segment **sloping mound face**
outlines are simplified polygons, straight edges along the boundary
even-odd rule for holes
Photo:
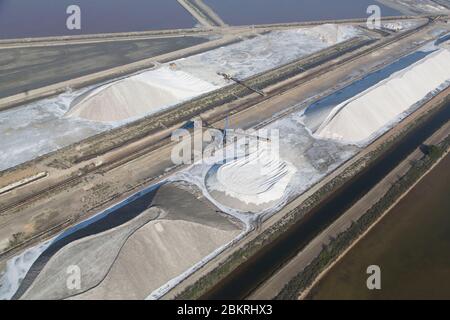
[[[313,35],[316,36],[328,45],[333,45],[340,42],[347,40],[354,36],[358,35],[358,30],[351,26],[340,25],[334,24],[324,24],[312,28],[308,31]]]
[[[91,224],[100,223],[93,228],[94,233],[86,235],[63,246],[53,253],[47,253],[49,260],[40,262],[33,268],[24,270],[25,274],[32,273],[34,277],[28,280],[21,280],[19,286],[29,281],[23,292],[14,297],[22,299],[48,299],[55,300],[72,298],[79,299],[143,299],[152,294],[150,298],[158,298],[164,291],[172,287],[202,265],[242,233],[242,225],[233,219],[217,212],[216,207],[200,196],[200,192],[193,185],[168,183],[158,187],[153,195],[145,194],[141,205],[132,202],[125,210],[136,210],[134,218],[103,231],[102,223],[110,224],[112,222],[102,221],[104,217]],[[77,282],[75,278],[67,279],[71,275],[78,274],[81,281]],[[114,214],[122,215],[125,211],[113,213],[110,217],[115,220]]]
[[[145,299],[150,293],[187,270],[218,248],[234,239],[240,232],[238,228],[226,230],[188,221],[176,220],[158,220],[149,222],[136,231],[136,227],[125,226],[124,231],[113,230],[78,241],[64,248],[50,260],[31,287],[21,299],[66,299],[78,294],[74,299]],[[80,288],[74,289],[66,286],[67,272],[73,264],[80,268],[82,282]]]
[[[441,49],[416,63],[363,92],[359,95],[340,104],[333,109],[314,134],[317,138],[331,139],[343,142],[356,144],[373,139],[375,135],[395,121],[411,107],[425,98],[429,94],[438,89],[450,80],[450,50]]]
[[[214,174],[208,179],[207,183],[209,188],[224,193],[229,196],[247,204],[252,204],[259,205],[279,200],[284,196],[287,187],[296,170],[294,166],[278,157],[274,152],[265,147],[261,147],[248,155],[236,160],[231,161],[219,166]]]
[[[160,69],[148,71],[123,80],[120,80],[104,86],[92,91],[72,106],[66,116],[83,118],[88,120],[105,122],[120,121],[149,114],[155,113],[199,95],[215,89],[213,85],[189,75],[181,71],[174,71],[164,67]]]
[[[152,220],[157,218],[162,212],[159,208],[152,207],[144,212],[139,216],[126,224],[99,234],[80,239],[65,246],[54,255],[42,269],[38,274],[36,278],[20,299],[48,299],[55,300],[64,299],[78,293],[83,292],[99,284],[107,274],[110,267],[114,262],[127,238],[140,228]],[[82,285],[78,288],[72,288],[68,287],[66,282],[68,269],[69,271],[74,264],[80,268],[80,275],[83,280]]]

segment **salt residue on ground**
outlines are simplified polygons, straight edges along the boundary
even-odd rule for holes
[[[228,50],[221,48],[216,50],[222,50],[222,54],[217,57],[213,54],[209,54],[207,61],[200,59],[198,66],[190,63],[190,69],[199,71],[203,65],[209,67],[204,74],[211,78],[218,80],[216,67],[222,64],[222,70],[244,78],[269,69],[324,48],[328,46],[323,39],[316,35],[307,33],[308,29],[281,31],[272,32],[267,36],[257,36],[256,38],[238,43],[244,46],[245,51],[235,47]],[[272,190],[282,190],[283,201],[278,201],[268,211],[273,212],[279,208],[288,195],[294,195],[303,191],[313,183],[317,181],[341,162],[349,157],[351,153],[343,153],[332,143],[313,143],[313,139],[309,137],[304,128],[299,128],[298,123],[295,123],[288,137],[296,142],[284,144],[287,148],[283,148],[282,153],[288,152],[288,155],[282,155],[282,160],[285,156],[289,161],[294,164],[298,171],[289,180],[285,177],[292,175],[292,168],[286,169],[286,162],[280,167],[279,162],[274,162],[266,167],[273,170],[268,176],[271,182],[265,182],[260,179],[254,184],[254,190],[270,190],[271,183],[280,184]],[[235,216],[246,222],[248,217],[244,217],[233,208],[227,208],[211,198],[205,185],[205,177],[211,167],[200,164],[189,169],[174,179],[178,179],[184,177],[187,182],[193,182],[200,187],[207,198],[226,212]],[[17,289],[5,286],[5,279],[13,279],[7,271],[2,280],[1,292],[7,289],[8,294]],[[45,132],[52,132],[51,120],[39,127],[45,127]],[[276,122],[276,126],[284,131],[287,127],[284,123]],[[188,58],[183,60],[181,66],[177,64],[178,71],[183,69]],[[60,114],[54,114],[52,119],[64,121]],[[21,115],[27,113],[27,107],[23,108]],[[213,67],[208,65],[208,59],[215,64]],[[352,38],[354,29],[346,35]],[[230,59],[225,61],[219,60],[221,56]],[[296,144],[301,145],[301,151],[295,148]],[[103,89],[92,91],[99,94]],[[292,178],[291,187],[286,186]],[[16,276],[14,283],[20,283]],[[54,150],[59,147],[49,146]],[[242,56],[248,56],[248,59],[243,59]],[[318,150],[317,153],[310,150]],[[14,265],[12,270],[18,267]],[[81,121],[80,123],[91,123]],[[226,183],[226,179],[221,180]],[[108,128],[104,127],[102,131]],[[306,140],[307,144],[303,144]]]
[[[158,69],[148,71],[106,85],[93,91],[74,105],[66,115],[70,117],[78,117],[96,121],[118,121],[150,114],[156,113],[179,103],[213,90],[217,87],[190,75],[182,71],[172,70],[166,65]]]
[[[354,27],[350,26],[333,24],[324,24],[312,28],[308,31],[311,35],[316,37],[325,43],[331,46],[337,43],[339,43],[356,36],[359,34],[358,30]]]
[[[302,193],[356,153],[360,148],[350,145],[346,145],[330,140],[318,140],[311,135],[301,122],[302,110],[274,122],[263,128],[269,130],[279,130],[279,155],[274,159],[256,154],[252,156],[267,161],[261,161],[259,166],[252,166],[252,158],[237,148],[237,160],[226,158],[223,165],[224,159],[214,156],[212,160],[208,159],[194,164],[190,167],[179,172],[169,179],[173,181],[185,181],[193,184],[202,190],[204,196],[222,211],[233,216],[248,224],[259,215],[267,216],[272,214],[283,207],[288,201]],[[221,167],[223,171],[219,180],[218,173]],[[228,144],[226,148],[234,148],[234,144]],[[261,204],[256,206],[255,202]]]
[[[423,21],[421,20],[406,20],[404,21],[400,20],[398,21],[393,21],[383,22],[382,24],[382,28],[392,31],[397,32],[411,30],[411,29],[416,27],[423,23]]]
[[[86,89],[75,92],[67,92],[56,97],[41,100],[28,105],[14,108],[0,112],[0,171],[1,171],[64,147],[111,128],[112,124],[91,122],[78,119],[65,119],[63,118],[70,106],[71,101],[78,95],[84,93]]]
[[[331,139],[347,143],[359,144],[372,139],[383,129],[397,119],[411,107],[422,100],[429,94],[438,89],[450,79],[450,50],[440,49],[407,68],[392,75],[387,79],[335,107],[315,133],[316,138]]]

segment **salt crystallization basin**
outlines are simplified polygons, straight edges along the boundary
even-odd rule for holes
[[[215,73],[219,71],[231,74],[243,79],[286,63],[356,36],[361,33],[358,29],[350,26],[323,25],[318,27],[273,32],[248,39],[223,47],[175,61],[175,69],[170,67],[170,63],[164,64],[158,69],[145,71],[139,74],[105,84],[63,94],[9,110],[0,112],[0,134],[2,138],[0,142],[0,171],[14,166],[80,141],[96,134],[115,128],[144,116],[159,112],[198,96],[230,84]],[[108,111],[106,106],[112,106]]]

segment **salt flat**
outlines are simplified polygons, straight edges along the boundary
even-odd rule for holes
[[[139,230],[128,239],[108,273],[105,279],[97,286],[91,290],[74,297],[72,299],[145,299],[151,292],[156,290],[200,261],[217,248],[230,241],[239,234],[238,230],[232,232],[211,227],[196,223],[184,221],[156,221],[148,224]]]
[[[200,188],[202,195],[195,194],[196,199],[204,197],[222,211],[247,223],[258,215],[276,212],[292,198],[302,193],[360,150],[352,145],[344,144],[338,141],[314,137],[302,124],[302,110],[291,114],[268,125],[265,129],[275,129],[280,131],[280,153],[276,156],[265,153],[264,149],[256,150],[234,160],[223,163],[197,163],[169,179],[169,181],[184,181]],[[204,263],[212,255],[238,237],[241,231],[230,226],[217,230],[206,220],[219,217],[217,211],[207,219],[201,218],[201,222],[189,220],[198,208],[183,204],[181,211],[179,204],[184,202],[166,195],[163,199],[159,199],[155,203],[176,204],[176,208],[165,208],[169,215],[183,212],[183,219],[179,216],[170,221],[163,220],[151,222],[130,237],[124,245],[124,250],[117,255],[118,258],[103,282],[90,291],[78,297],[141,298],[153,290],[156,297],[175,284],[190,272]],[[46,267],[42,277],[48,276],[42,283],[48,283],[49,275],[56,274],[51,270],[59,268],[61,260],[54,259]],[[133,267],[133,262],[143,257],[148,263]],[[128,292],[136,293],[136,296],[123,296],[122,287],[129,288]],[[163,257],[163,265],[155,264],[155,257]],[[405,74],[417,64],[393,75]],[[143,277],[148,274],[150,269],[153,276],[143,281]],[[90,245],[97,246],[103,241],[90,241]],[[208,246],[202,246],[204,238],[209,239]],[[41,292],[37,281],[35,292]],[[428,56],[439,56],[439,52]],[[193,247],[203,249],[191,251]],[[218,168],[210,175],[213,167]],[[75,259],[78,255],[68,254]],[[205,236],[199,240],[198,234]],[[149,245],[157,242],[158,246]],[[133,250],[139,247],[143,250]],[[120,276],[126,274],[127,278]]]
[[[69,91],[56,97],[45,99],[23,106],[0,112],[0,151],[0,171],[4,170],[42,155],[46,154],[82,140],[88,137],[115,127],[112,124],[87,121],[80,119],[72,119],[68,120],[64,118],[65,113],[69,110],[71,101],[79,94],[83,94],[86,90],[82,90],[75,93]]]
[[[244,221],[252,220],[252,215],[272,214],[285,205],[288,200],[302,193],[356,153],[360,149],[355,146],[342,144],[334,141],[317,139],[310,134],[303,124],[301,118],[303,111],[297,111],[268,125],[263,129],[279,131],[279,153],[267,153],[264,147],[256,149],[254,153],[248,151],[243,144],[236,153],[237,159],[223,161],[220,155],[194,164],[185,170],[174,175],[173,180],[182,180],[193,184],[200,188],[208,199],[223,211]],[[225,148],[233,148],[232,144]]]
[[[102,122],[123,121],[142,116],[156,113],[200,95],[231,84],[217,73],[230,74],[238,78],[243,79],[271,69],[341,42],[358,35],[359,31],[351,26],[346,26],[328,24],[309,28],[270,32],[223,47],[185,58],[173,61],[155,70],[151,70],[99,87],[82,99],[76,99],[72,104],[67,116]]]

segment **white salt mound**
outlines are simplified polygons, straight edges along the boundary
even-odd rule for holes
[[[93,91],[81,100],[76,103],[69,111],[66,116],[83,118],[88,120],[109,122],[112,121],[119,121],[152,113],[155,113],[204,93],[214,90],[215,86],[188,74],[182,71],[171,70],[167,67],[163,67],[158,69],[145,72],[101,87]]]
[[[306,30],[311,34],[317,37],[328,45],[333,45],[351,38],[358,35],[359,33],[357,29],[351,26],[340,25],[334,24],[324,24]]]
[[[387,79],[356,96],[336,106],[317,130],[314,135],[319,138],[331,139],[349,143],[360,143],[372,138],[383,129],[397,119],[412,106],[424,99],[427,95],[446,83],[450,78],[450,50],[442,49],[431,54],[407,68],[392,75]]]
[[[296,171],[295,167],[281,159],[273,152],[269,148],[260,146],[258,149],[246,156],[224,164],[217,170],[217,180],[220,186],[214,186],[214,188],[242,201],[248,204],[250,203],[258,205],[277,200],[283,197],[286,188],[289,182]]]

